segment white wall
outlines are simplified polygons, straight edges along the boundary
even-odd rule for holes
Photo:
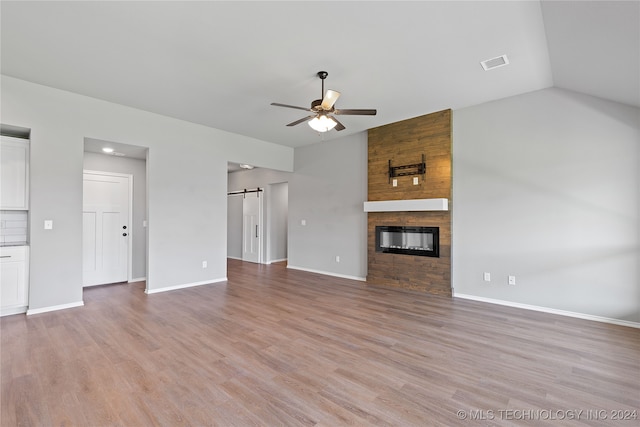
[[[2,75],[1,85],[2,97],[1,103],[3,124],[31,129],[31,207],[30,211],[31,259],[29,310],[42,310],[78,304],[82,301],[82,181],[84,137],[88,137],[150,148],[147,162],[148,182],[148,256],[147,287],[150,293],[185,285],[215,281],[226,278],[227,160],[238,158],[258,166],[288,171],[293,170],[293,150],[289,148],[47,87]],[[45,219],[54,220],[54,230],[43,230],[42,224]],[[202,260],[208,260],[208,269],[201,269]]]
[[[144,160],[85,152],[83,166],[85,170],[99,171],[126,174],[131,174],[133,177],[133,209],[132,216],[133,222],[130,226],[132,237],[132,242],[131,246],[132,254],[132,279],[140,279],[146,277],[146,229],[143,225],[143,221],[146,220],[146,161]]]
[[[295,171],[289,183],[289,228],[288,267],[321,272],[363,280],[366,276],[367,264],[367,217],[363,209],[363,204],[367,199],[367,133],[363,132],[335,140],[323,142],[295,149]],[[340,264],[335,261],[335,256],[340,256]],[[302,220],[306,220],[306,226],[301,225]]]
[[[639,219],[640,109],[558,89],[548,89],[460,110],[454,111],[453,156],[453,284],[455,294],[459,294],[632,322],[640,322],[640,240]],[[517,284],[513,287],[507,284],[507,275],[516,275]],[[491,272],[492,281],[488,283],[482,280],[483,272]]]
[[[238,195],[229,195],[227,202],[227,257],[237,259],[242,259],[243,254],[242,251],[243,214],[243,197]]]
[[[282,219],[283,211],[285,216],[288,206],[282,206],[283,201],[280,187],[274,184],[286,183],[291,178],[291,173],[262,168],[233,172],[228,175],[228,192],[259,188],[264,189],[263,196],[263,226],[268,228],[266,234],[269,238],[263,240],[263,258],[267,263],[272,261],[281,259],[281,253],[272,253],[273,247],[287,237],[287,230],[282,228],[281,223],[275,217]],[[229,257],[242,259],[242,196],[234,195],[228,197],[228,237],[227,252]]]
[[[268,262],[286,260],[288,256],[288,182],[269,184],[270,193],[268,219],[268,226],[270,238],[268,244]]]

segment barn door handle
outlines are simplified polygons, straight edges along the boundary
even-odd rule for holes
[[[255,237],[258,238],[258,225],[256,225],[256,233]]]

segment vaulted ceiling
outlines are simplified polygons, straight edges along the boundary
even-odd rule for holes
[[[1,74],[284,145],[296,147],[355,133],[374,127],[448,108],[457,109],[553,86],[568,89],[640,107],[640,3],[636,1],[408,1],[300,1],[92,2],[21,2],[1,1]],[[340,116],[346,130],[318,134],[304,124],[289,128],[284,125],[307,115],[302,111],[271,106],[271,101],[306,107],[321,95],[321,84],[315,74],[322,69],[329,72],[325,87],[342,92],[336,108],[377,108],[377,116]],[[510,65],[484,72],[480,61],[507,54]]]

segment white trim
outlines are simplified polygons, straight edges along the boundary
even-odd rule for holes
[[[45,307],[37,309],[28,309],[26,313],[27,316],[32,315],[44,313],[54,311],[72,308],[84,306],[84,302],[82,301],[77,302],[65,304],[53,306]]]
[[[243,259],[241,257],[227,256],[227,258],[236,260],[243,261]]]
[[[435,198],[433,199],[417,199],[397,200],[375,201],[364,202],[364,212],[385,212],[408,211],[448,211],[448,199],[444,198]]]
[[[330,272],[299,267],[290,265],[286,265],[288,269],[298,270],[307,272],[314,273],[331,276],[342,278],[359,281],[366,281],[366,277],[362,277],[356,276],[346,275]]]
[[[281,259],[271,260],[266,263],[268,264],[280,262],[286,261],[289,259],[287,258],[283,258]]]
[[[137,278],[133,278],[129,280],[128,279],[128,283],[133,283],[142,281],[146,281],[148,279],[145,277],[141,277]]]
[[[190,283],[179,285],[165,287],[157,289],[145,289],[145,294],[152,294],[170,291],[199,286],[217,283],[227,281],[227,277],[216,279]]]
[[[556,309],[513,302],[482,297],[471,295],[453,293],[453,297],[464,299],[472,300],[494,304],[530,310],[559,315],[612,324],[636,328],[640,328],[640,323],[612,318],[605,317]]]
[[[2,317],[10,315],[26,313],[27,312],[28,306],[23,306],[15,307],[3,308],[0,312],[0,317]]]
[[[133,221],[133,196],[134,184],[133,182],[134,178],[133,174],[127,174],[129,177],[128,181],[129,183],[129,193],[128,226],[128,269],[127,276],[129,281],[131,281],[133,274],[133,228],[134,230]]]

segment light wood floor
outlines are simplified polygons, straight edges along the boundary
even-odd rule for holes
[[[143,283],[88,288],[84,292],[84,307],[30,316],[18,315],[1,318],[1,426],[210,426],[357,426],[594,425],[636,426],[638,421],[616,421],[615,416],[640,417],[640,330],[464,300],[445,298],[392,289],[368,287],[363,283],[277,267],[229,261],[228,282],[145,296]]]

